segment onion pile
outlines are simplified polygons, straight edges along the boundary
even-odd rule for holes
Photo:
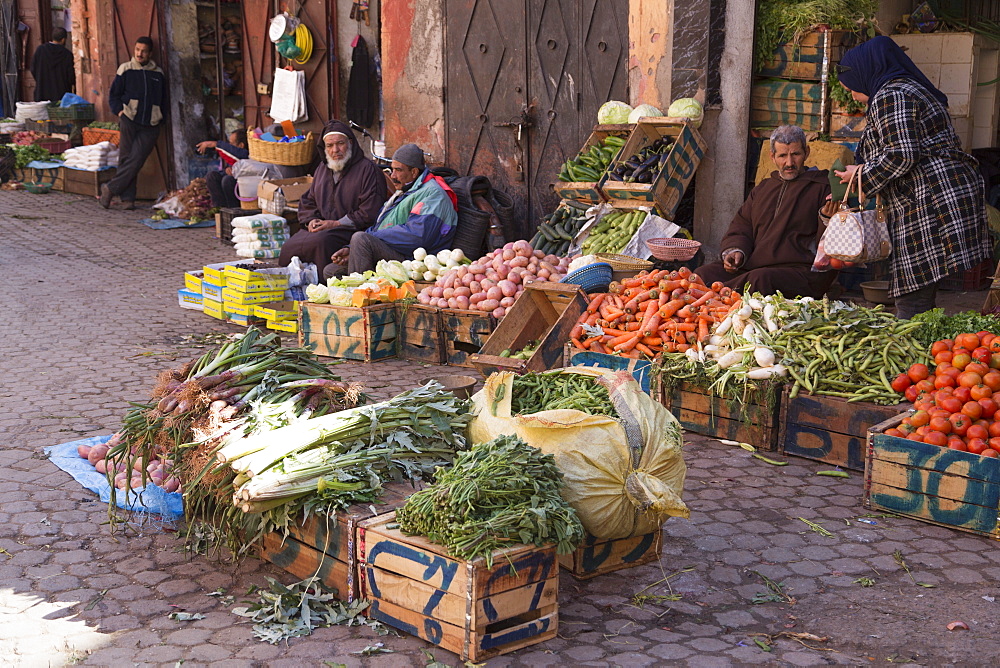
[[[537,280],[558,282],[566,275],[569,259],[546,254],[533,248],[526,240],[510,242],[470,264],[451,269],[437,278],[434,285],[423,289],[418,296],[419,303],[437,307],[488,312],[498,319],[503,317],[527,284]]]

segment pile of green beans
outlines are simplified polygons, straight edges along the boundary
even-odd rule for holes
[[[824,300],[811,303],[804,313],[805,321],[783,330],[775,340],[774,350],[794,381],[790,393],[793,399],[801,389],[811,394],[843,398],[851,402],[868,402],[885,405],[897,404],[902,398],[891,386],[891,380],[915,363],[928,361],[927,349],[913,334],[923,323],[898,319],[880,309],[867,309]]]
[[[427,536],[432,542],[445,545],[453,556],[468,560],[484,556],[488,567],[492,567],[494,551],[520,543],[540,545],[554,543],[559,554],[571,553],[584,538],[584,530],[576,512],[561,496],[562,476],[552,455],[544,454],[515,436],[503,435],[459,454],[451,467],[436,469],[434,484],[411,496],[395,514],[401,530],[407,534]]]
[[[538,373],[529,373],[513,378],[512,413],[516,415],[537,413],[545,410],[568,409],[578,410],[593,415],[617,416],[607,389],[593,378],[588,376],[558,371]]]

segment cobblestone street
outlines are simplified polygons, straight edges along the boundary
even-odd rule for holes
[[[432,659],[459,667],[459,658],[413,637],[378,636],[367,627],[331,627],[274,647],[253,638],[250,624],[211,594],[221,587],[238,596],[271,575],[287,583],[298,579],[253,558],[235,566],[204,556],[188,556],[176,533],[150,524],[135,536],[110,535],[107,507],[44,457],[42,447],[115,432],[130,402],[147,399],[158,372],[204,353],[193,342],[211,332],[238,333],[239,328],[178,307],[176,291],[183,285],[183,271],[235,258],[232,248],[215,240],[213,228],[154,231],[136,222],[145,212],[105,211],[92,199],[59,193],[0,192],[0,270],[10,285],[1,291],[0,427],[0,664],[11,666],[175,666],[424,666]],[[775,467],[708,438],[686,434],[688,474],[684,497],[691,510],[691,520],[671,519],[664,527],[661,561],[584,581],[560,575],[559,638],[490,660],[488,666],[815,665],[994,665],[1000,655],[1000,546],[990,539],[929,524],[869,512],[862,507],[863,474],[853,471],[848,479],[814,475],[831,466],[789,456],[787,466]],[[373,397],[381,400],[420,383],[439,369],[396,360],[373,364],[343,363],[335,368],[345,379],[362,382]],[[363,658],[357,652],[379,641],[393,653]],[[183,622],[167,617],[172,611],[201,612],[205,619]],[[969,630],[948,631],[952,621],[964,621]],[[803,520],[820,525],[833,536],[822,535]]]

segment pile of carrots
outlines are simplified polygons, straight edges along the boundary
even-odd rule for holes
[[[570,333],[572,344],[578,349],[623,356],[636,359],[653,358],[662,352],[684,352],[698,342],[707,342],[714,324],[722,321],[734,306],[741,302],[741,295],[717,282],[708,286],[687,267],[674,271],[662,270],[643,272],[618,284],[612,283],[608,293],[591,294],[591,301]]]

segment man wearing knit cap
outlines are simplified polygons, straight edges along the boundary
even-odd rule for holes
[[[398,260],[411,259],[415,250],[421,247],[431,254],[450,248],[456,232],[457,222],[457,197],[443,179],[432,174],[425,165],[423,151],[415,144],[406,144],[397,149],[392,158],[390,178],[398,189],[383,206],[374,225],[365,232],[356,232],[351,238],[349,246],[334,254],[333,263],[327,266],[323,276],[328,278],[346,272],[362,272],[374,269],[379,259]]]
[[[287,266],[296,255],[301,261],[315,263],[320,274],[330,262],[333,254],[347,245],[355,232],[369,228],[375,221],[388,192],[384,173],[369,159],[365,157],[352,131],[346,124],[335,120],[328,123],[323,130],[320,146],[323,161],[314,173],[313,183],[300,199],[298,216],[301,229],[282,246],[279,261],[280,266]]]

